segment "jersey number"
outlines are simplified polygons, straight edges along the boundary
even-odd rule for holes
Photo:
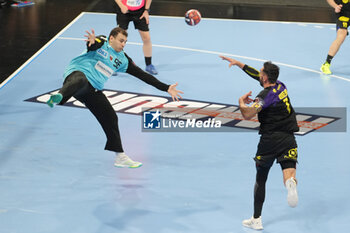
[[[117,70],[119,67],[122,63],[121,61],[116,58],[115,58],[113,67],[114,66]]]

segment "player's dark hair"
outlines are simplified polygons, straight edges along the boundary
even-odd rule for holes
[[[120,33],[127,37],[128,35],[127,31],[119,27],[114,28],[112,29],[108,38],[112,37],[111,36],[115,37]]]
[[[263,71],[268,77],[268,81],[271,83],[276,83],[277,80],[279,75],[279,68],[278,66],[274,64],[269,61],[267,62],[265,62],[264,65]]]

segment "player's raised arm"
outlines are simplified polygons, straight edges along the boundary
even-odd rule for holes
[[[236,66],[238,66],[240,68],[247,74],[254,79],[259,81],[259,71],[235,59],[229,57],[223,56],[218,56],[224,60],[225,60],[229,62],[229,67]]]
[[[254,79],[258,81],[259,81],[260,73],[259,71],[254,68],[247,65],[244,65],[244,67],[242,69],[244,72]]]
[[[223,59],[221,60],[225,60],[229,62],[229,68],[231,68],[233,66],[237,66],[242,69],[243,69],[244,65],[243,63],[239,61],[232,58],[231,58],[224,56],[220,56],[219,57]]]
[[[85,41],[87,42],[87,50],[90,51],[94,51],[98,49],[107,41],[106,37],[102,35],[96,36],[95,37],[95,32],[92,28],[90,33],[88,30],[86,32],[87,34],[83,36],[86,37]]]

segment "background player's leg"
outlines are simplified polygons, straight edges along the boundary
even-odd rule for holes
[[[341,28],[337,30],[337,34],[336,38],[331,45],[328,53],[329,55],[334,57],[339,50],[340,47],[344,41],[347,35],[347,29],[346,29]]]
[[[143,52],[145,57],[151,57],[152,55],[152,45],[150,36],[150,32],[148,31],[143,31],[139,30],[140,35],[143,42]]]
[[[337,34],[336,38],[332,43],[329,50],[326,60],[326,61],[321,67],[321,71],[326,74],[331,74],[330,65],[333,58],[337,53],[339,51],[340,47],[344,41],[347,35],[347,29],[341,28],[337,30]]]
[[[140,35],[143,42],[143,51],[145,59],[146,67],[146,71],[153,75],[158,74],[158,72],[152,64],[152,44],[149,31],[143,31],[139,30]]]

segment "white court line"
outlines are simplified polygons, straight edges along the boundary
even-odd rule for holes
[[[50,46],[52,42],[53,42],[62,34],[74,23],[84,15],[84,11],[83,13],[79,14],[76,18],[65,27],[55,36],[48,42],[39,50],[30,58],[23,64],[13,73],[5,80],[0,84],[0,89],[3,87],[19,73],[33,60],[40,54],[48,47]]]
[[[182,50],[210,54],[221,55],[234,57],[248,60],[264,62],[269,60],[250,57],[240,55],[225,53],[206,50],[187,48],[183,47],[171,46],[166,45],[152,44],[153,47],[167,48],[172,49]],[[291,68],[310,72],[319,74],[324,75],[321,71],[319,71],[308,68],[298,66],[274,61],[274,64]],[[349,82],[350,82],[350,79],[343,77],[335,75],[327,75],[327,76],[342,80]],[[60,37],[56,39],[71,40],[85,40],[82,38],[81,38]],[[142,46],[143,44],[142,43],[132,42],[127,42],[127,44],[136,45]]]
[[[79,19],[85,14],[102,15],[116,15],[112,13],[88,12],[82,12],[71,22],[65,27],[54,37],[48,42],[38,51],[29,59],[5,80],[0,84],[0,90],[19,73],[32,61],[40,54],[58,38],[62,34]],[[261,61],[266,61],[266,60],[236,55],[231,54],[214,52],[210,51],[194,49],[162,45],[152,45],[158,47],[177,49],[198,52],[215,54],[219,55],[234,56],[232,57],[242,58],[250,60]],[[235,21],[250,22],[273,23],[284,23],[289,24],[300,23],[304,23],[306,22],[296,22],[274,21],[250,20],[228,19],[204,18],[204,20],[225,21]],[[275,63],[280,65],[294,68],[308,71],[321,74],[321,72],[306,68],[290,65],[282,63]],[[149,16],[156,18],[177,18],[181,19],[184,17],[176,16]],[[346,78],[334,75],[330,75],[330,77],[338,78],[339,79],[350,82],[350,80]],[[326,24],[328,23],[306,23],[308,24]],[[130,44],[139,45],[138,43],[127,42]],[[78,40],[80,39],[74,38],[70,38],[73,40]],[[327,24],[329,25],[333,25],[335,24]],[[59,39],[64,39],[63,37]]]

